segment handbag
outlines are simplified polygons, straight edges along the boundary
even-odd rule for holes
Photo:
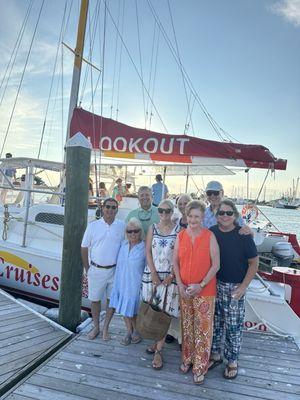
[[[149,302],[142,301],[140,304],[139,311],[137,317],[137,329],[141,335],[145,339],[151,339],[157,341],[161,340],[167,334],[171,321],[172,317],[165,312],[168,288],[166,288],[163,305],[162,309],[159,309],[155,289],[153,292]]]

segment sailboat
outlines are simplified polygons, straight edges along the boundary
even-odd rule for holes
[[[177,165],[186,170],[186,177],[192,174],[193,168],[209,168],[210,175],[214,174],[214,168],[230,173],[230,167],[255,168],[270,170],[286,170],[287,161],[273,156],[269,149],[263,146],[200,139],[186,134],[180,135],[165,134],[147,129],[136,128],[83,109],[78,105],[78,96],[88,1],[82,0],[73,74],[69,114],[69,123],[68,136],[72,137],[79,132],[89,139],[98,158],[98,163],[103,164],[107,160],[114,165],[119,162],[129,165],[161,166],[168,175],[168,169]],[[27,196],[26,208],[13,218],[4,217],[2,227],[3,233],[0,242],[0,272],[1,286],[5,289],[37,299],[57,304],[59,298],[64,210],[63,204],[30,204],[30,196]],[[272,282],[274,288],[270,290],[261,284],[254,283],[249,292],[246,322],[250,326],[265,330],[279,328],[279,330],[295,336],[300,330],[300,310],[291,308],[288,303],[285,285]],[[120,207],[119,218],[124,218],[130,210],[125,198]],[[90,309],[85,286],[83,292],[83,307]],[[289,315],[283,324],[278,317],[283,313]],[[291,288],[290,300],[299,289]],[[260,304],[273,304],[265,308],[255,305]],[[89,211],[89,220],[95,218],[93,213]],[[37,160],[29,160],[32,167]],[[61,191],[55,194],[59,197],[64,195]],[[276,239],[281,240],[283,234]],[[268,320],[272,314],[272,322]],[[2,158],[1,162],[8,162]],[[34,191],[28,187],[29,192]],[[270,302],[270,298],[276,301]]]

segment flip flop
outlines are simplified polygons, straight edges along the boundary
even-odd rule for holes
[[[217,360],[213,359],[210,359],[209,362],[210,366],[209,364],[208,370],[212,370],[213,369],[219,365],[223,363],[223,359],[221,358]]]
[[[155,353],[156,349],[156,345],[153,345],[151,346],[146,349],[146,353],[148,354],[152,354],[151,355]]]
[[[227,365],[224,371],[223,376],[225,379],[232,380],[236,378],[238,374],[238,365],[234,366],[231,366],[227,364]],[[236,373],[232,376],[228,376],[228,375],[230,372],[234,372]]]
[[[137,343],[141,342],[142,338],[140,334],[136,331],[134,331],[131,337],[131,343],[133,344],[137,344]]]
[[[192,366],[192,364],[188,364],[182,363],[180,367],[179,368],[180,372],[182,372],[184,374],[188,373],[190,369]]]
[[[193,378],[194,384],[198,385],[202,385],[204,382],[204,376],[203,374],[197,375],[199,374],[194,374],[194,377]]]
[[[156,370],[161,370],[163,367],[163,359],[161,351],[156,350],[154,356],[152,363],[152,368]],[[154,359],[156,355],[159,355],[161,359],[161,365],[157,367],[157,366],[154,365]]]
[[[126,334],[126,336],[122,339],[120,343],[125,346],[128,346],[131,342],[132,344],[131,334]]]

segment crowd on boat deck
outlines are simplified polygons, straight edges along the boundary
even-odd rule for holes
[[[156,175],[156,183],[151,187],[143,186],[138,189],[139,207],[128,214],[125,222],[117,219],[118,197],[125,193],[126,188],[119,179],[111,197],[106,197],[102,206],[102,217],[88,224],[83,238],[81,250],[83,264],[88,280],[88,294],[94,326],[88,336],[93,341],[100,333],[99,316],[103,299],[107,299],[107,307],[102,332],[102,340],[110,340],[109,325],[115,311],[124,317],[126,332],[121,342],[124,346],[140,343],[142,336],[138,329],[141,318],[140,304],[155,308],[156,312],[167,315],[167,335],[154,339],[152,344],[144,350],[153,355],[152,368],[159,371],[164,365],[163,354],[165,342],[176,339],[181,346],[182,360],[180,371],[185,374],[192,368],[194,384],[202,384],[209,370],[224,362],[223,375],[225,379],[234,379],[238,374],[238,362],[242,339],[242,333],[245,311],[245,293],[258,268],[258,257],[251,230],[242,220],[234,203],[225,199],[222,184],[216,181],[209,182],[206,188],[208,207],[203,201],[193,200],[186,194],[180,195],[175,204],[168,198],[168,189],[162,181],[161,175]],[[175,213],[175,206],[180,214]]]

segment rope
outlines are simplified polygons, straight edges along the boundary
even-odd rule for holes
[[[111,19],[114,26],[117,31],[120,38],[123,46],[134,68],[134,69],[138,76],[145,91],[149,97],[152,104],[157,114],[162,125],[164,130],[168,133],[168,131],[161,117],[159,112],[152,99],[148,90],[147,89],[138,69],[130,53],[128,48],[125,43],[118,29],[111,13],[107,5],[106,0],[105,2],[107,10],[107,11]]]
[[[175,42],[177,55],[179,63],[179,66],[182,78],[185,94],[187,105],[187,111],[189,116],[189,120],[192,126],[193,134],[194,132],[194,130],[192,120],[192,116],[190,108],[190,104],[188,98],[186,83],[186,80],[184,76],[183,68],[180,55],[179,48],[179,47],[176,34],[175,29],[172,12],[170,2],[170,0],[168,0],[168,6],[170,17],[173,33]]]
[[[135,0],[136,19],[137,28],[138,42],[139,55],[140,67],[140,73],[142,81],[144,80],[143,77],[142,57],[141,50],[140,30],[139,25],[138,8],[137,4],[137,0]],[[142,92],[143,104],[144,112],[145,124],[145,128],[146,130],[147,119],[146,114],[145,99],[144,88],[142,84]]]
[[[60,43],[62,40],[63,30],[66,13],[68,0],[66,0],[63,15],[60,32],[58,40],[56,53],[55,58],[51,80],[50,88],[46,108],[41,137],[37,158],[39,159],[40,157],[41,150],[44,136],[47,119],[48,111],[49,108],[52,91],[55,75],[57,64],[58,55],[60,47]]]
[[[37,29],[40,19],[41,14],[44,4],[45,0],[43,0],[40,9],[37,21],[35,27],[34,31],[30,45],[28,53],[26,58],[25,65],[23,69],[20,82],[18,88],[12,111],[10,117],[9,121],[4,140],[2,146],[0,154],[0,158],[2,157],[4,148],[6,143],[12,120],[17,103],[22,84],[25,73],[27,66],[33,43]]]
[[[1,89],[6,77],[6,75],[10,65],[11,63],[11,66],[9,72],[3,92],[0,102],[0,107],[1,107],[3,99],[5,95],[6,91],[15,62],[18,52],[24,33],[28,20],[33,4],[33,0],[31,0],[31,1],[28,6],[23,22],[16,41],[12,52],[8,63],[1,83],[0,87],[0,91]]]
[[[121,74],[122,58],[123,48],[120,42],[119,66],[118,77],[117,93],[116,112],[116,121],[118,121],[119,109],[120,90],[120,82]],[[125,5],[125,0],[123,0],[122,18],[121,31],[121,37],[123,36],[124,26]],[[117,31],[118,37],[120,36],[119,33],[118,29]]]
[[[116,33],[115,45],[114,58],[113,77],[112,86],[111,105],[111,111],[110,118],[112,119],[113,108],[114,96],[115,86],[116,68],[117,61],[118,45],[119,42],[117,32]],[[118,9],[117,26],[119,30],[120,12],[120,5],[121,3],[119,1],[118,5]]]

